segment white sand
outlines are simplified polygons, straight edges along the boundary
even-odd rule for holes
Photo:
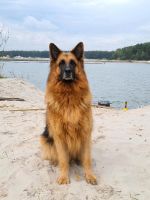
[[[69,200],[92,200],[96,199],[103,200],[150,200],[150,107],[126,111],[100,108],[93,108],[94,121],[93,140],[93,167],[98,179],[98,185],[94,186],[87,184],[85,181],[82,168],[73,164],[70,169],[70,177],[71,183],[68,185],[59,185],[55,182],[58,175],[58,167],[54,167],[49,165],[48,161],[42,161],[40,157],[40,152],[39,137],[43,130],[45,125],[45,110],[43,93],[28,83],[21,80],[13,79],[0,79],[0,97],[9,97],[24,98],[26,102],[16,102],[0,101],[0,199],[9,200],[62,200],[66,199]]]

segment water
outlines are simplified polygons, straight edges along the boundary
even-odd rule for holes
[[[111,106],[117,108],[121,108],[124,106],[124,102],[127,101],[129,108],[134,108],[141,107],[145,105],[150,105],[150,64],[138,63],[106,63],[104,64],[85,64],[85,68],[93,96],[94,101],[103,100],[107,100],[111,102]],[[5,62],[3,69],[3,75],[11,77],[20,77],[25,79],[29,81],[39,88],[44,91],[49,70],[49,63],[45,62],[14,62]]]

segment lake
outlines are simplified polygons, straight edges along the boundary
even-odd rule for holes
[[[99,100],[107,100],[111,102],[111,106],[117,108],[124,108],[124,102],[127,101],[129,108],[136,108],[141,107],[146,105],[150,105],[150,64],[138,63],[111,63],[107,62],[102,64],[85,64],[85,68],[93,96],[93,101],[95,102]],[[7,62],[0,62],[0,65],[4,64],[2,72],[4,76],[11,77],[18,77],[27,80],[32,83],[37,87],[44,91],[49,70],[49,62],[37,62],[33,61],[29,62],[15,61],[9,61]]]

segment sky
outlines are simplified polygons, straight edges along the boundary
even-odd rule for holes
[[[113,50],[127,46],[145,42],[150,42],[150,0],[58,0],[41,0],[43,1],[35,0],[0,0],[0,26],[5,31],[9,30],[9,39],[6,46],[6,50],[48,50],[48,44],[51,42],[55,43],[60,49],[67,50],[72,49],[78,42],[83,41],[85,46],[85,50]]]

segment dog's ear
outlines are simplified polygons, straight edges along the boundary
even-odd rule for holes
[[[79,60],[83,58],[84,48],[83,42],[78,43],[74,48],[73,48],[71,52],[75,55],[78,60]]]
[[[51,59],[56,60],[61,52],[61,51],[54,43],[50,43],[49,45],[50,57]]]

